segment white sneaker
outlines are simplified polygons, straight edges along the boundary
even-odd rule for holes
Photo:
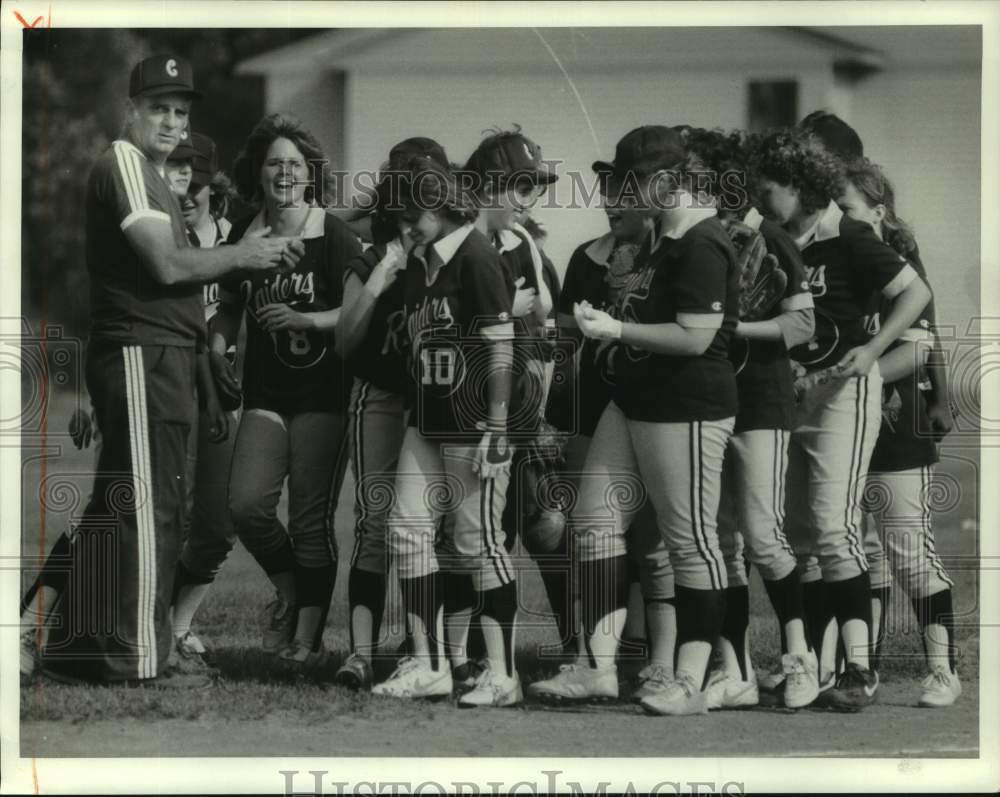
[[[706,714],[708,710],[706,695],[700,690],[692,677],[686,673],[678,673],[665,689],[657,693],[642,699],[639,703],[648,714],[677,716],[699,714]]]
[[[759,694],[756,681],[744,681],[736,678],[722,670],[715,670],[710,675],[704,693],[708,710],[745,708],[759,705]]]
[[[782,668],[784,676],[784,705],[789,708],[802,708],[814,702],[819,694],[818,667],[815,653],[810,652],[806,654],[795,654],[787,653],[782,656]]]
[[[617,699],[619,694],[616,666],[598,669],[575,664],[561,665],[558,674],[549,679],[532,683],[528,688],[529,695],[536,698],[559,701],[564,700],[584,700],[597,698],[608,699]]]
[[[422,658],[404,657],[399,663],[396,669],[388,679],[372,688],[372,694],[406,699],[450,697],[453,685],[450,667],[445,662],[439,671],[433,670]]]
[[[759,690],[771,694],[775,694],[780,692],[786,677],[782,667],[780,666],[773,671],[759,675],[757,679]]]
[[[473,688],[461,696],[458,701],[459,707],[470,707],[491,706],[500,707],[511,706],[523,702],[523,695],[520,681],[516,672],[512,677],[496,672],[488,666],[481,672]]]
[[[265,653],[277,653],[289,644],[293,639],[297,622],[297,612],[294,605],[290,604],[278,593],[275,599],[266,606],[261,619],[262,627],[262,647]]]
[[[939,665],[926,677],[922,683],[923,692],[919,701],[919,707],[944,707],[951,706],[963,692],[957,673],[950,672],[949,668],[943,665]]]
[[[638,673],[636,686],[631,695],[632,702],[639,702],[645,697],[663,691],[673,678],[673,672],[662,665],[656,664],[649,664]]]

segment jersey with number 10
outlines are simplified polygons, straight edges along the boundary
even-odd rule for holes
[[[404,341],[409,375],[408,402],[411,407],[409,425],[416,427],[425,435],[446,441],[476,438],[483,434],[476,424],[486,420],[488,408],[488,383],[492,373],[491,328],[511,324],[512,299],[498,253],[485,236],[470,226],[451,234],[465,236],[452,255],[433,275],[430,281],[420,251],[411,252],[404,276]]]
[[[313,208],[301,233],[306,252],[292,271],[277,269],[227,278],[222,285],[222,302],[244,307],[247,324],[246,359],[244,369],[244,404],[247,409],[266,409],[288,414],[309,411],[341,411],[345,409],[351,382],[342,361],[334,352],[332,333],[313,330],[285,330],[267,333],[262,327],[258,316],[266,305],[284,304],[301,313],[311,313],[340,307],[343,294],[343,272],[348,262],[361,252],[360,244],[344,223],[329,215],[321,208]],[[252,219],[236,225],[229,237],[232,243],[263,224],[262,212]]]

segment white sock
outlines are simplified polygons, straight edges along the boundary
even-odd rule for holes
[[[177,599],[173,609],[173,631],[175,638],[181,637],[190,630],[193,619],[209,590],[212,583],[205,584],[186,584],[179,589]]]

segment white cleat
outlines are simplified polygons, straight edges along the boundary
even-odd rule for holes
[[[710,674],[707,685],[704,691],[708,710],[748,708],[759,704],[759,695],[756,681],[744,681],[736,678],[722,670],[715,670]]]
[[[410,699],[451,697],[453,684],[450,667],[445,662],[439,671],[433,670],[422,658],[404,657],[399,663],[396,669],[388,679],[372,688],[372,695]]]
[[[523,702],[523,695],[520,680],[516,672],[512,677],[495,672],[492,668],[488,667],[481,672],[472,689],[461,696],[458,701],[459,707],[501,707],[512,706]]]
[[[642,699],[640,704],[646,713],[655,715],[680,716],[698,714],[706,714],[708,710],[706,694],[700,690],[692,677],[686,673],[678,673],[665,689],[657,693]]]
[[[638,703],[645,697],[658,693],[666,688],[673,678],[673,672],[662,665],[656,664],[649,664],[638,673],[636,686],[631,695],[631,701]]]
[[[529,695],[535,698],[552,701],[602,699],[617,699],[619,694],[617,667],[610,667],[597,669],[577,664],[561,665],[558,674],[549,679],[532,683],[528,688]]]
[[[962,693],[962,688],[957,673],[950,672],[949,668],[943,665],[939,665],[926,677],[922,683],[923,692],[919,701],[919,706],[932,708],[947,707],[952,705]]]
[[[797,709],[807,706],[814,702],[819,695],[818,666],[815,653],[811,652],[805,654],[795,654],[787,653],[782,656],[782,668],[784,676],[784,705],[789,708]]]

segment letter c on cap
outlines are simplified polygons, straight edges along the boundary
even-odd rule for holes
[[[172,77],[177,77],[178,73],[176,59],[169,59],[165,65],[165,70],[168,75]]]

